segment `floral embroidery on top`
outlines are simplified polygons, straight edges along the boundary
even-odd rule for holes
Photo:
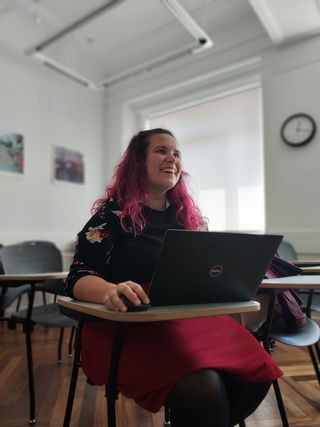
[[[109,237],[110,232],[103,231],[103,226],[107,224],[105,223],[101,225],[96,227],[92,227],[90,226],[88,230],[85,234],[86,234],[86,239],[91,243],[100,243],[104,238]]]
[[[73,265],[84,265],[84,262],[80,260],[76,259],[73,260]]]

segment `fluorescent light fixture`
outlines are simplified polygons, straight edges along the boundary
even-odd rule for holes
[[[148,61],[142,64],[125,71],[119,73],[111,76],[98,83],[100,87],[109,85],[120,81],[141,73],[141,72],[145,72],[152,71],[152,69],[176,59],[193,54],[193,46],[188,46],[190,47],[185,47],[181,49],[176,50],[168,54],[161,56],[154,60]]]
[[[212,40],[190,15],[180,4],[177,0],[160,0],[164,5],[180,22],[192,35],[196,39],[200,46],[200,47],[194,49],[193,53],[198,53],[204,50],[213,46],[214,44]]]
[[[97,91],[97,86],[95,83],[84,76],[72,70],[58,62],[47,56],[39,51],[35,51],[32,53],[32,57],[40,61],[44,65],[77,82],[84,86]]]

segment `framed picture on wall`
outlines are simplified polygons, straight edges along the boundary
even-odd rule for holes
[[[63,147],[59,146],[53,146],[53,178],[54,182],[77,184],[84,184],[85,180],[85,170],[84,157],[82,153],[78,151]]]
[[[13,132],[0,132],[0,172],[3,172],[7,174],[22,175],[24,172],[24,138],[21,134]]]

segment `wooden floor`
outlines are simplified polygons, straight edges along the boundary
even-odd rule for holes
[[[33,334],[33,346],[35,373],[37,408],[37,427],[62,427],[71,370],[72,360],[67,354],[67,347],[65,343],[63,359],[61,365],[57,365],[56,361],[57,339],[57,331],[52,330],[46,331],[42,328],[36,328]],[[288,413],[290,426],[301,427],[320,427],[320,387],[315,378],[308,354],[305,350],[291,347],[278,345],[274,354],[285,374],[280,383]],[[19,326],[17,330],[8,330],[5,325],[0,325],[0,427],[20,427],[28,425],[28,394],[26,368],[24,336]],[[81,374],[78,383],[71,427],[106,427],[106,404],[104,396],[104,388],[86,384],[85,377]],[[118,427],[161,427],[163,422],[163,413],[151,414],[141,409],[130,400],[121,397],[118,403]],[[246,420],[247,427],[282,427],[274,396],[271,390],[266,399],[252,416]]]

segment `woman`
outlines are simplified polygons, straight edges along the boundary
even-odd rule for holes
[[[270,386],[271,381],[281,376],[281,372],[274,362],[249,332],[229,316],[213,317],[159,322],[126,324],[119,366],[117,386],[119,391],[149,411],[157,412],[164,403],[171,408],[171,422],[173,427],[230,427],[253,412],[265,396]],[[133,304],[150,303],[144,286],[150,282],[165,230],[171,228],[201,230],[206,228],[206,223],[186,187],[186,173],[181,170],[181,158],[174,135],[166,129],[154,129],[140,132],[132,138],[122,160],[116,168],[112,184],[107,188],[105,197],[95,203],[93,216],[79,234],[77,247],[66,285],[68,294],[77,299],[104,304],[111,310],[124,312],[128,309],[120,297],[124,294]],[[82,366],[87,376],[95,383],[101,385],[107,383],[113,323],[107,321],[85,324],[82,333]]]

